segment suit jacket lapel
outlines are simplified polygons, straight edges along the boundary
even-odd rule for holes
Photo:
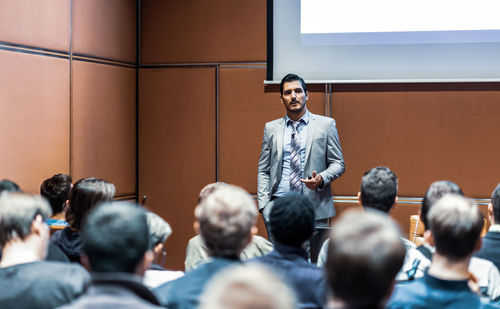
[[[306,167],[308,160],[312,144],[313,136],[314,136],[314,132],[316,128],[315,122],[316,118],[314,114],[310,113],[309,118],[309,123],[307,129],[306,149],[304,164],[304,172],[305,174]]]
[[[284,116],[281,120],[281,121],[277,130],[277,134],[276,141],[277,145],[276,145],[278,160],[278,172],[281,173],[281,166],[283,158],[283,149],[284,141],[283,143],[284,138],[285,122],[285,118]]]

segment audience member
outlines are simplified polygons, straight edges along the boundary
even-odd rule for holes
[[[43,198],[19,193],[5,193],[0,195],[0,244],[2,248],[3,255],[0,265],[0,308],[53,308],[69,302],[80,295],[84,290],[90,278],[86,270],[78,265],[48,261],[44,261],[50,236],[49,229],[44,221],[51,216],[50,206]]]
[[[276,199],[270,214],[268,227],[273,235],[274,239],[274,250],[268,254],[251,261],[262,263],[274,270],[287,283],[292,287],[296,294],[299,308],[321,308],[325,305],[326,285],[326,280],[322,269],[315,265],[307,262],[307,254],[303,247],[313,234],[315,226],[315,214],[314,207],[310,201],[306,196],[296,193],[289,193],[280,199]]]
[[[67,255],[71,262],[80,262],[81,246],[80,229],[84,218],[92,208],[101,202],[112,201],[116,190],[114,185],[104,180],[93,178],[86,178],[78,181],[70,191],[68,207],[65,215],[66,219],[70,226],[56,232],[52,236],[51,242],[60,248]]]
[[[329,284],[332,294],[332,298],[330,302],[331,308],[366,308],[375,309],[384,307],[392,292],[396,276],[403,264],[405,257],[405,246],[400,236],[399,228],[391,219],[380,212],[367,209],[366,211],[352,210],[343,215],[333,227],[328,248],[328,256],[325,268]]]
[[[179,278],[185,274],[181,271],[169,271],[162,267],[164,262],[163,259],[166,255],[166,252],[164,248],[166,240],[172,232],[170,225],[158,215],[152,212],[147,212],[146,214],[148,226],[151,237],[152,248],[153,248],[154,259],[149,269],[145,272],[143,281],[145,285],[150,288],[154,288],[164,283]]]
[[[186,248],[185,271],[188,272],[200,265],[210,260],[207,252],[207,248],[203,241],[202,237],[198,234],[190,239]],[[263,237],[256,235],[257,231],[256,226],[255,229],[252,233],[252,240],[244,249],[240,256],[241,260],[245,260],[264,255],[272,251],[273,247],[272,243]],[[227,184],[222,182],[216,182],[205,186],[200,192],[198,199],[198,203],[199,203],[210,194],[221,188],[227,186]]]
[[[65,216],[65,209],[68,199],[69,195],[72,185],[72,180],[69,175],[61,174],[57,174],[49,178],[44,180],[40,187],[40,194],[48,200],[50,205],[52,209],[53,214],[51,218],[47,220],[48,226],[66,226],[69,224],[64,220]]]
[[[217,273],[223,269],[240,262],[239,256],[244,248],[251,240],[251,231],[256,222],[257,210],[255,203],[249,194],[244,190],[235,186],[227,186],[217,190],[205,198],[195,210],[195,216],[198,223],[201,236],[208,250],[208,254],[212,257],[211,261],[201,265],[181,278],[166,283],[158,287],[155,291],[162,304],[168,308],[197,308],[199,301],[199,297],[206,283]]]
[[[472,257],[469,264],[469,272],[473,274],[474,284],[478,285],[481,292],[484,297],[488,297],[493,300],[498,298],[500,295],[500,274],[498,269],[491,261],[477,257]],[[428,234],[430,226],[429,225],[427,214],[431,208],[440,198],[449,193],[456,194],[462,196],[464,195],[460,187],[456,184],[450,181],[437,181],[432,183],[423,198],[420,214],[421,220],[423,222],[425,231],[424,234]],[[425,256],[431,261],[435,248],[432,245],[427,242],[417,248]]]
[[[200,298],[200,309],[296,309],[295,296],[292,290],[277,277],[271,270],[257,264],[253,263],[252,264],[232,266],[222,271],[218,274],[207,284],[206,288]]]
[[[4,192],[19,192],[21,191],[19,185],[12,181],[7,179],[4,179],[0,181],[0,194]]]
[[[499,183],[493,192],[491,197],[492,201],[488,206],[488,217],[491,224],[488,233],[484,236],[482,241],[483,245],[480,251],[475,254],[476,257],[486,259],[492,262],[496,265],[497,269],[500,269],[500,185]]]
[[[398,187],[398,178],[388,167],[380,166],[371,169],[365,173],[362,178],[360,190],[358,197],[363,209],[374,209],[388,215],[397,201]],[[406,253],[405,260],[402,267],[396,277],[396,281],[405,281],[424,276],[425,270],[430,266],[430,261],[417,250],[415,244],[402,237],[402,240],[406,248]],[[328,241],[326,241],[321,248],[318,260],[318,266],[323,266],[326,262],[326,258],[328,250]]]
[[[100,205],[91,210],[83,226],[81,233],[83,248],[82,263],[91,270],[92,280],[90,287],[80,298],[63,308],[159,308],[159,302],[151,291],[142,284],[142,277],[152,261],[153,257],[151,250],[150,236],[145,211],[138,206],[127,202],[109,202]]]
[[[430,229],[427,238],[429,242],[435,249],[429,270],[423,277],[409,283],[398,285],[389,303],[388,308],[437,308],[441,309],[450,308],[465,308],[470,309],[483,307],[479,297],[468,285],[469,275],[468,269],[470,260],[474,251],[479,249],[481,245],[480,236],[483,224],[483,217],[477,206],[473,202],[458,195],[448,194],[441,198],[436,204],[432,206],[427,215],[427,219]],[[489,304],[484,307],[489,308]]]

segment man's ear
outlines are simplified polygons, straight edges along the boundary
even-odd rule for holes
[[[435,241],[431,231],[430,230],[426,230],[424,233],[424,238],[426,243],[433,247],[435,246]]]
[[[482,237],[479,237],[477,242],[476,243],[475,251],[479,251],[482,247],[482,241],[483,243]]]
[[[198,234],[200,233],[200,225],[198,220],[195,220],[193,223],[193,228],[197,235]]]
[[[136,274],[142,277],[146,271],[147,270],[150,268],[151,264],[153,261],[154,256],[152,251],[151,250],[147,250],[144,254],[143,258],[137,266],[136,269]]]
[[[256,226],[252,226],[251,231],[251,233],[252,237],[253,235],[257,235],[258,231],[258,227]]]
[[[309,98],[309,93],[307,90],[305,93],[305,99],[308,100]]]
[[[493,207],[492,203],[489,203],[488,206],[488,219],[491,225],[494,225],[495,224],[495,220],[493,211]]]
[[[36,235],[41,235],[47,228],[45,225],[45,223],[42,216],[39,213],[33,220],[31,226],[31,233],[35,234]]]
[[[80,258],[80,262],[83,267],[89,272],[91,272],[92,271],[89,260],[87,255],[83,253],[81,253]]]

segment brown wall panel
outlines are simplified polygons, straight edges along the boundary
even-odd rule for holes
[[[16,53],[0,50],[0,66],[3,76],[0,80],[0,114],[3,118],[0,122],[0,168],[0,179],[7,178],[17,182],[25,192],[39,192],[39,186],[43,180],[57,173],[69,173],[69,60],[20,53]]]
[[[53,0],[49,1],[41,0],[17,0],[13,1],[5,0],[0,2],[0,41],[20,44],[65,51],[69,51],[69,26],[70,4],[70,0]]]
[[[219,177],[221,181],[235,184],[243,187],[254,195],[257,190],[257,165],[260,152],[265,122],[285,116],[285,109],[279,98],[279,88],[273,87],[273,91],[266,91],[263,82],[266,72],[265,68],[224,68],[220,70],[219,79]],[[310,111],[319,114],[324,114],[325,108],[324,92],[315,92],[322,87],[313,87],[309,93],[309,98],[307,105]]]
[[[172,225],[173,233],[167,242],[168,256],[166,266],[175,269],[183,269],[186,245],[190,237],[194,236],[193,225],[193,213],[199,192],[204,185],[215,181],[215,72],[213,68],[178,68],[174,69],[140,69],[139,103],[139,196],[147,195],[146,205]]]
[[[73,129],[72,144],[73,152],[72,165],[73,177],[75,181],[84,177],[99,177],[114,183],[117,189],[117,195],[134,194],[136,177],[135,167],[136,159],[135,73],[135,69],[85,62],[73,61]]]
[[[73,53],[89,55],[132,63],[136,61],[136,0],[73,0]]]
[[[500,165],[498,161],[500,128],[497,124],[497,119],[500,114],[500,91],[385,91],[361,92],[338,92],[333,94],[333,112],[338,126],[346,164],[346,174],[333,185],[334,195],[353,195],[358,191],[361,177],[366,170],[377,165],[387,165],[399,176],[399,196],[423,196],[430,183],[437,180],[448,179],[458,183],[470,197],[489,197],[494,187],[500,180]]]
[[[142,26],[141,41],[142,63],[176,63],[201,62],[266,61],[266,0],[221,0],[215,1],[203,0],[170,1],[156,0],[142,0]]]

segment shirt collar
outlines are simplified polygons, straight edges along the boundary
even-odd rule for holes
[[[303,122],[307,125],[309,122],[310,116],[310,112],[307,110],[305,114],[297,121],[299,122]],[[285,117],[286,124],[288,125],[290,121],[294,122],[288,116],[287,114]]]

